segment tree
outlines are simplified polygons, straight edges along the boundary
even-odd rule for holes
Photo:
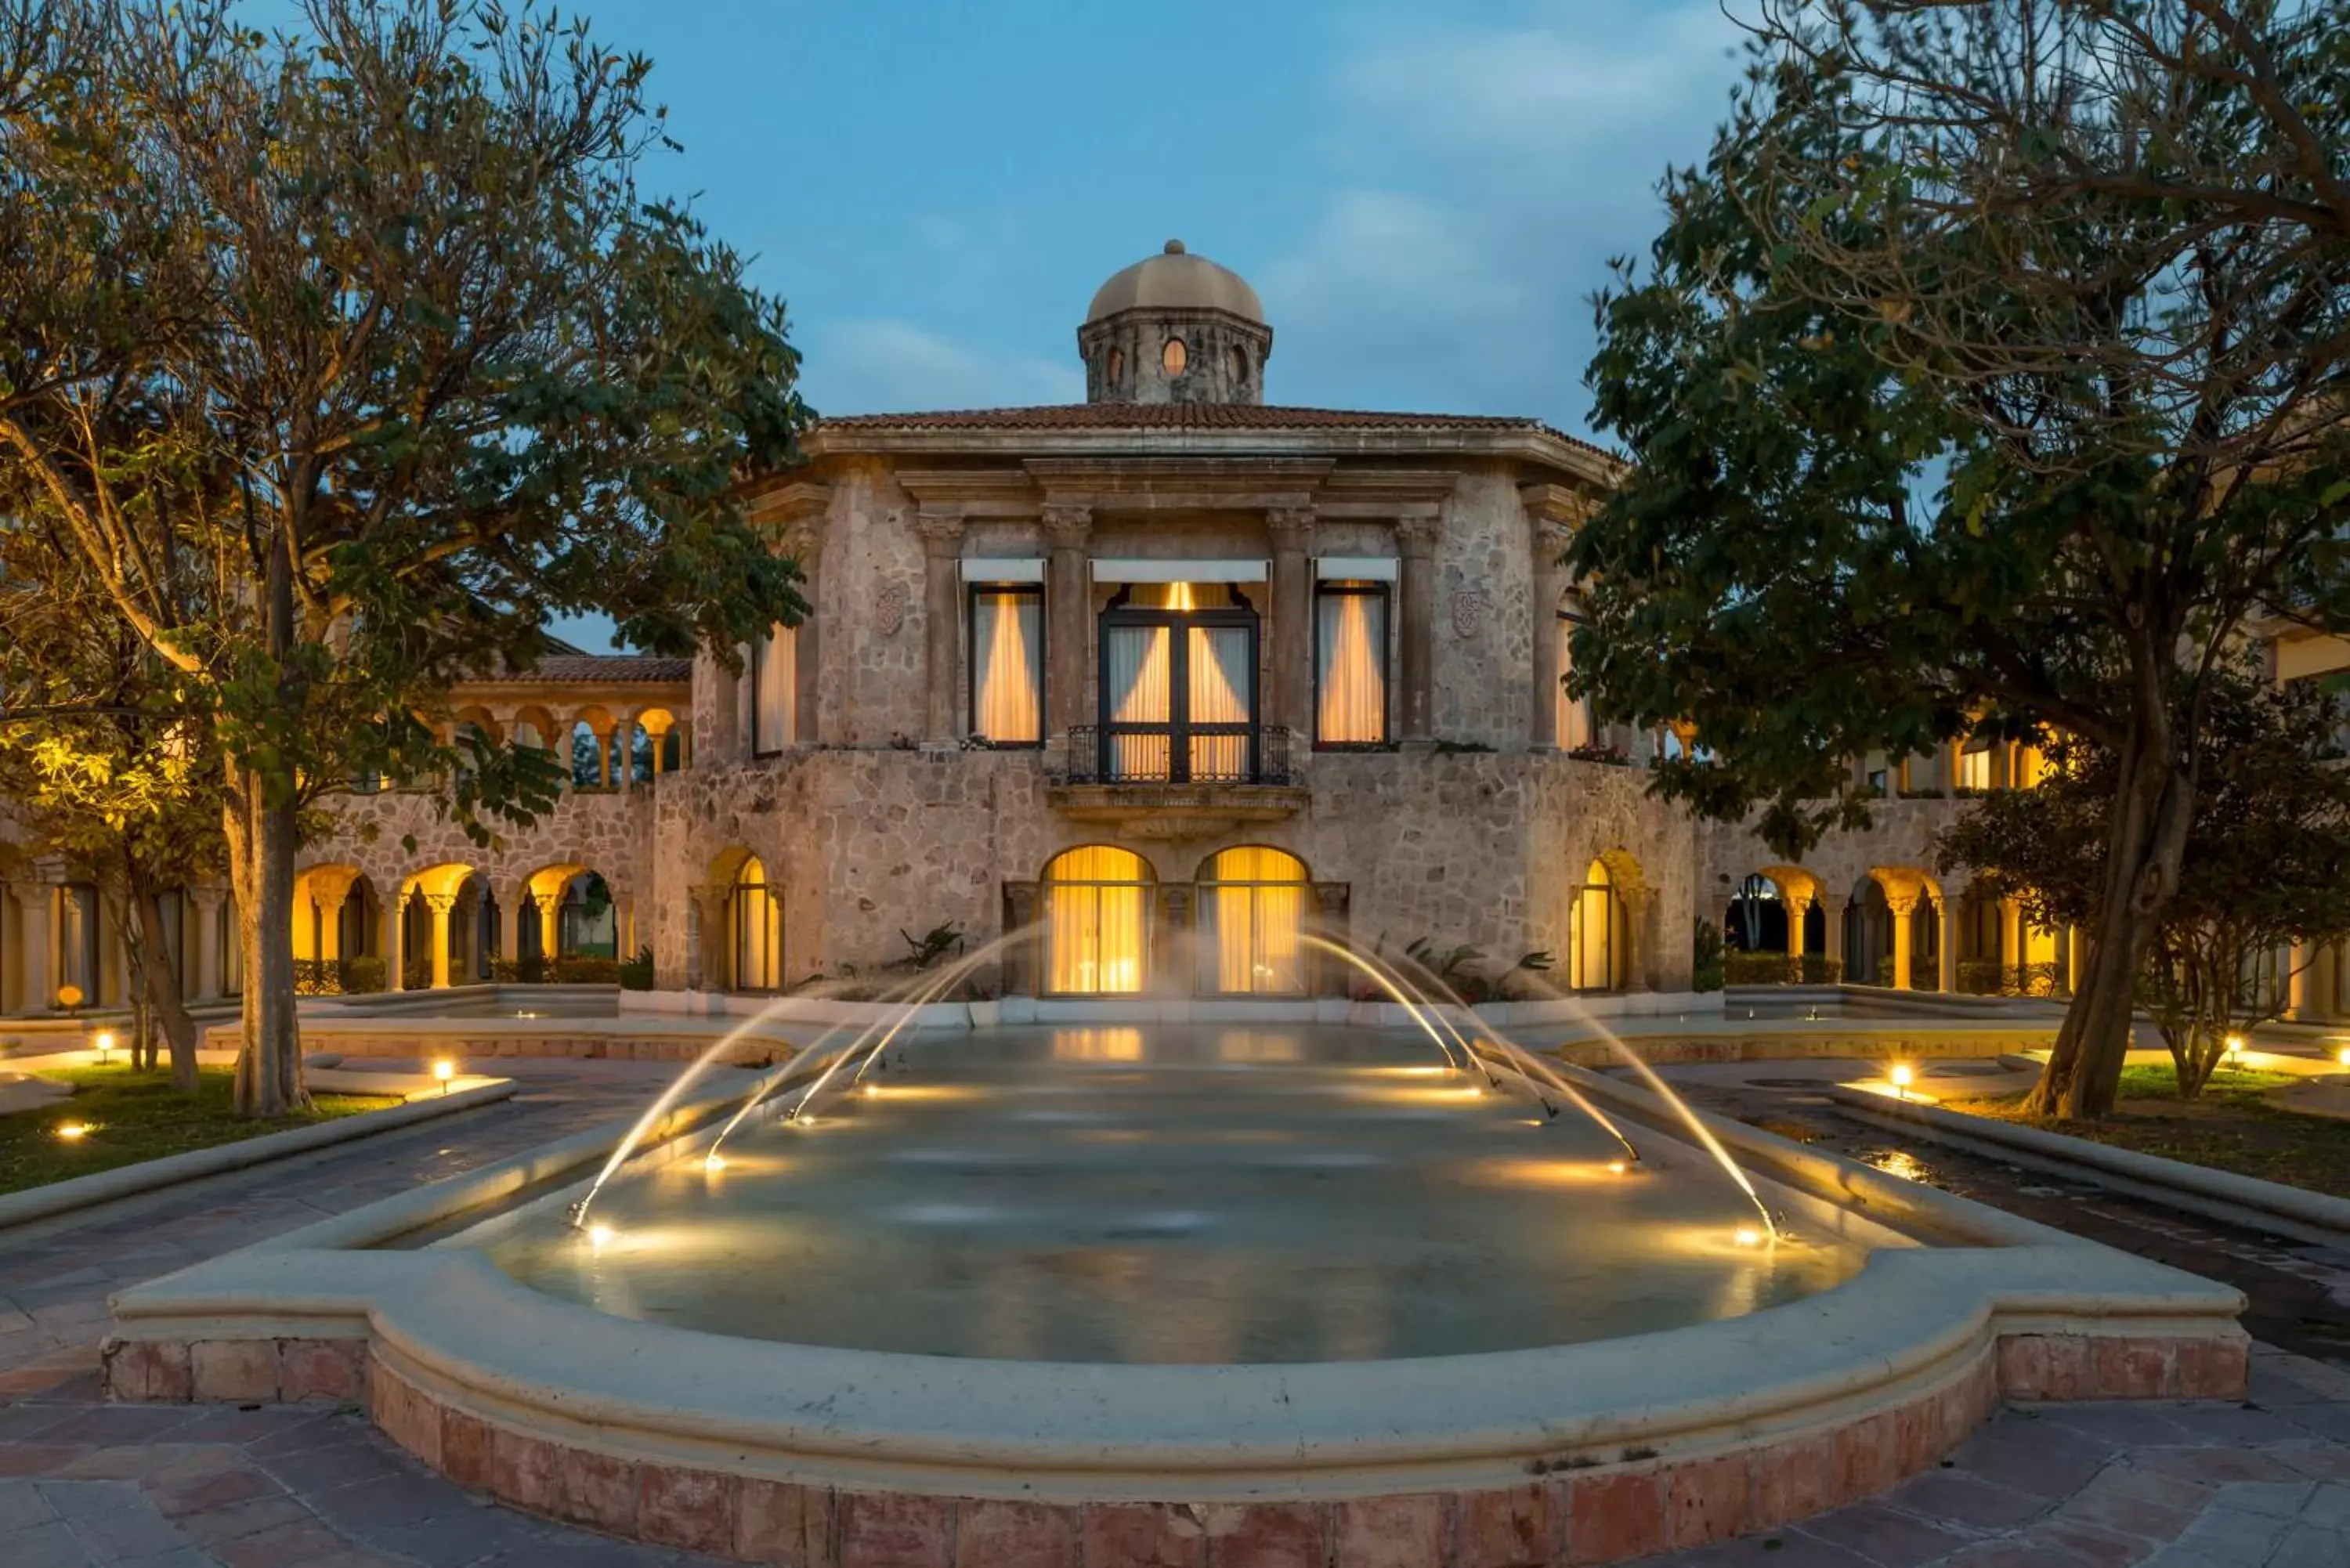
[[[2275,689],[2252,670],[2223,668],[2206,691],[2206,746],[2178,889],[2164,908],[2140,973],[2139,994],[2172,1052],[2182,1095],[2194,1096],[2225,1056],[2226,1041],[2282,1013],[2288,993],[2272,971],[2274,956],[2291,946],[2313,950],[2350,936],[2350,777],[2338,740],[2342,703],[2315,681]],[[2033,920],[2043,925],[2085,922],[2101,893],[2101,865],[2116,796],[2117,756],[2095,742],[2058,736],[2047,747],[2048,771],[2035,790],[1996,794],[1937,838],[1942,869],[1971,866],[2019,898]]]
[[[192,1093],[197,1085],[197,1033],[182,994],[161,904],[163,893],[217,872],[222,849],[220,786],[195,724],[174,701],[183,683],[170,679],[157,658],[86,592],[73,596],[54,579],[36,589],[20,586],[10,560],[21,539],[0,533],[0,691],[16,698],[16,711],[0,710],[0,805],[18,823],[34,852],[64,857],[107,892],[132,974],[132,1062],[143,1069],[155,1065],[154,1025],[159,1024],[168,1044],[174,1086]]]
[[[1699,746],[1659,769],[1662,791],[1722,817],[1753,816],[1783,853],[1870,815],[1850,757],[1924,753],[1960,735],[2063,732],[2107,749],[2116,760],[2088,959],[2033,1106],[2063,1116],[2103,1115],[2117,1088],[2141,962],[2181,875],[2218,666],[2258,617],[2343,624],[2350,232],[2350,3],[2222,4],[2220,0],[1965,0],[1939,4],[1769,4],[1750,78],[1705,166],[1667,177],[1668,223],[1648,268],[1599,297],[1600,348],[1590,370],[1598,421],[1630,445],[1639,467],[1575,541],[1570,562],[1595,581],[1575,676],[1609,718],[1692,722]]]
[[[53,571],[89,573],[112,615],[186,683],[215,741],[247,980],[237,1103],[250,1115],[273,1115],[301,1097],[289,928],[297,825],[305,803],[356,774],[449,774],[458,814],[523,820],[552,795],[546,759],[439,745],[424,722],[459,673],[535,658],[548,612],[601,609],[635,645],[667,653],[733,646],[801,612],[795,565],[774,555],[743,521],[736,486],[749,473],[790,462],[806,420],[782,306],[746,285],[743,262],[678,204],[640,197],[637,177],[662,119],[644,98],[649,62],[614,53],[551,12],[412,0],[305,0],[300,30],[269,37],[240,25],[234,0],[22,0],[1,15],[0,152],[0,525],[53,545]]]

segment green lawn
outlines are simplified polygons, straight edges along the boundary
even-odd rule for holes
[[[37,1076],[77,1085],[77,1093],[43,1108],[0,1116],[0,1193],[20,1190],[134,1163],[390,1106],[400,1103],[395,1098],[318,1094],[312,1111],[267,1121],[241,1120],[231,1110],[233,1072],[226,1068],[203,1068],[193,1097],[173,1092],[167,1071],[142,1075],[120,1066],[45,1070]],[[77,1140],[58,1137],[57,1128],[72,1123],[89,1128]]]
[[[2020,1095],[1953,1101],[1949,1108],[2020,1122],[2141,1152],[2340,1196],[2350,1196],[2350,1122],[2294,1114],[2264,1103],[2263,1093],[2294,1080],[2285,1074],[2220,1069],[2197,1101],[2180,1101],[2170,1067],[2126,1067],[2115,1116],[2103,1122],[2061,1123],[2020,1115]]]

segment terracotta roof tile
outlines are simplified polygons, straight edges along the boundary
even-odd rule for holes
[[[684,683],[691,680],[691,659],[638,655],[597,655],[567,653],[542,656],[531,669],[490,678],[517,683]]]
[[[1225,403],[1160,404],[1094,403],[855,415],[822,420],[818,429],[891,431],[1073,430],[1191,431],[1246,430],[1475,431],[1545,431],[1541,421],[1527,418],[1342,410]],[[1581,447],[1592,445],[1554,431],[1549,432]]]

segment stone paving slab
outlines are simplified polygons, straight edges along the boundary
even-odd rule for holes
[[[2210,1402],[2050,1405],[2007,1408],[1939,1467],[1879,1497],[1782,1530],[1712,1547],[1643,1559],[1644,1568],[2350,1568],[2350,1448],[2323,1417],[2338,1416],[2347,1376],[2329,1365],[2256,1347],[2253,1399],[2242,1405]]]

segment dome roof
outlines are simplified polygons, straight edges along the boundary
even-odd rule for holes
[[[1097,292],[1085,317],[1088,324],[1129,309],[1219,309],[1261,325],[1264,322],[1263,307],[1254,291],[1239,275],[1205,258],[1187,252],[1180,240],[1169,240],[1163,252],[1115,273]]]

